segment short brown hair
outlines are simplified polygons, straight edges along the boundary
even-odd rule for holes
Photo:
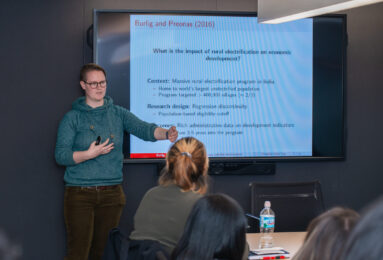
[[[208,160],[207,153],[204,144],[192,137],[186,137],[175,142],[169,150],[166,156],[166,165],[159,180],[159,185],[166,185],[174,183],[182,189],[186,191],[192,190],[201,194],[204,194],[207,190],[207,182]]]
[[[83,66],[80,71],[80,81],[86,81],[86,76],[88,72],[93,71],[99,71],[103,72],[105,77],[106,77],[106,73],[104,69],[100,66],[94,63],[90,63],[83,65]]]
[[[323,259],[342,260],[341,256],[345,247],[346,242],[352,230],[358,221],[360,217],[358,213],[351,209],[339,207],[335,207],[313,219],[309,224],[304,243],[298,252],[293,257],[294,260],[308,260]]]

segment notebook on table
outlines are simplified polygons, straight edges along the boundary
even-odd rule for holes
[[[265,260],[278,259],[289,259],[290,257],[290,253],[282,248],[280,247],[275,247],[271,248],[267,248],[250,250],[248,259],[261,259]]]

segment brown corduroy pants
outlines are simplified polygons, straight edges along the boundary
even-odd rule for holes
[[[118,226],[123,209],[125,205],[125,196],[121,185],[118,185],[111,189],[102,190],[92,189],[88,189],[80,187],[66,187],[64,198],[64,214],[67,236],[67,255],[64,260],[101,260],[103,254],[109,231],[113,228]]]

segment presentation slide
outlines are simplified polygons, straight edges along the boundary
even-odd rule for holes
[[[179,132],[179,138],[192,136],[203,142],[206,146],[209,157],[229,157],[312,156],[313,36],[313,23],[311,18],[277,25],[258,24],[256,17],[203,16],[173,15],[131,15],[130,22],[130,110],[143,120],[155,123],[165,128],[175,125]],[[164,158],[171,144],[170,142],[145,142],[131,135],[130,144],[131,158]]]

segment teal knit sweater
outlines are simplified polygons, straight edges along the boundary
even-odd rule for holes
[[[154,135],[154,131],[157,125],[148,123],[139,119],[125,108],[115,105],[110,97],[105,97],[103,106],[95,108],[88,106],[85,102],[85,97],[79,97],[72,105],[72,109],[64,117],[60,123],[58,131],[55,153],[55,157],[58,164],[66,166],[64,181],[67,186],[82,186],[111,185],[120,184],[122,180],[123,152],[122,150],[124,130],[146,141],[156,141]],[[96,140],[99,135],[102,143],[108,138],[114,143],[114,148],[110,153],[76,164],[73,159],[73,152],[87,150],[92,142]]]

